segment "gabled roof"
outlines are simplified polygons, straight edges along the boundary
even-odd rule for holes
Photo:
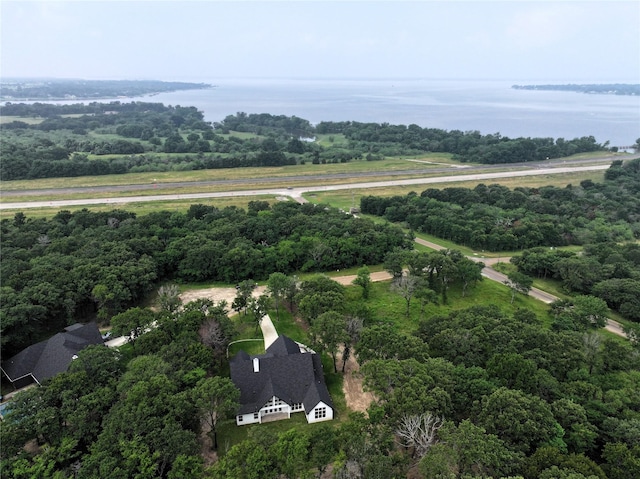
[[[266,350],[266,354],[271,354],[275,356],[284,356],[292,354],[296,354],[300,353],[300,346],[296,342],[284,335],[280,335]]]
[[[241,350],[230,362],[231,372],[231,379],[241,391],[239,414],[247,414],[259,411],[274,395],[290,405],[296,403],[304,403],[306,413],[310,411],[321,401],[333,408],[332,402],[324,381],[323,371],[320,357],[314,353],[301,353],[299,345],[294,341],[285,336],[279,336],[277,340],[269,347],[264,355],[250,356]],[[257,359],[258,371],[254,372],[254,359]]]
[[[28,347],[13,357],[2,363],[2,370],[10,381],[14,382],[27,376],[31,375],[36,382],[41,383],[45,380],[67,370],[75,355],[81,350],[90,345],[97,344],[104,344],[99,329],[94,322],[83,325],[78,323],[65,328],[65,332],[58,333],[49,339]]]

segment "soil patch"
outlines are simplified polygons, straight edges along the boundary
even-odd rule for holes
[[[347,407],[352,411],[359,412],[365,412],[371,403],[376,399],[372,393],[363,391],[363,379],[359,369],[359,364],[352,354],[347,361],[345,366],[345,370],[343,378],[343,390]],[[342,364],[342,353],[338,353],[338,364]]]
[[[231,307],[232,304],[237,295],[237,289],[230,287],[216,287],[210,288],[186,291],[179,295],[184,305],[185,304],[198,299],[209,299],[216,303],[217,303],[223,300],[227,301],[228,306]],[[267,288],[264,286],[258,286],[254,291],[253,296],[257,297],[264,293]]]

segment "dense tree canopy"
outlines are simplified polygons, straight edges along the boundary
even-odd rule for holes
[[[335,270],[359,265],[380,263],[387,253],[396,248],[412,248],[411,238],[395,226],[375,224],[368,220],[352,217],[333,209],[293,203],[278,203],[260,211],[232,207],[221,210],[210,206],[194,205],[185,213],[160,212],[138,217],[125,211],[98,213],[83,210],[73,213],[62,211],[50,219],[29,219],[18,212],[13,221],[5,220],[1,224],[3,251],[1,267],[3,300],[1,305],[3,353],[9,356],[35,341],[45,331],[56,331],[73,319],[97,312],[105,321],[143,298],[161,280],[238,282],[250,279],[267,279],[272,272],[317,271]],[[286,292],[277,286],[278,305]],[[122,328],[133,327],[135,322],[125,322],[123,317]]]
[[[480,184],[474,188],[461,188],[427,189],[419,195],[412,193],[405,196],[384,197],[362,196],[360,206],[363,213],[383,216],[391,222],[405,222],[410,228],[480,250],[505,251],[545,246],[598,243],[608,241],[629,241],[640,236],[640,203],[636,201],[640,185],[640,160],[634,160],[624,163],[614,162],[605,174],[605,182],[597,184],[590,182],[579,186],[530,188],[518,187],[512,190],[504,186]]]

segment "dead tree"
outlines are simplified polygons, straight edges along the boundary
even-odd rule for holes
[[[425,455],[430,447],[437,442],[436,437],[436,433],[443,425],[444,419],[429,413],[424,413],[417,415],[403,415],[400,424],[396,430],[396,433],[401,439],[403,446],[414,449],[414,454],[421,458]]]

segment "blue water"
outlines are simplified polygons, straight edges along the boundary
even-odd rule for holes
[[[144,97],[144,101],[162,102],[168,105],[194,106],[203,111],[207,121],[221,121],[228,115],[239,112],[297,116],[316,124],[321,121],[352,121],[400,124],[416,124],[422,127],[467,131],[477,130],[484,134],[498,133],[510,137],[545,137],[570,139],[593,135],[600,144],[609,141],[611,146],[631,146],[640,136],[640,97],[576,93],[572,92],[515,90],[510,87],[514,84],[528,84],[524,81],[420,80],[295,80],[197,79],[217,86],[211,89],[175,92]]]
[[[206,90],[176,92],[157,95],[149,98],[170,105],[195,106],[203,112],[207,121],[220,121],[226,116],[237,112],[293,115],[306,119],[315,124],[321,121],[353,121],[399,124],[463,131],[477,130],[484,134],[498,133],[511,137],[547,137],[571,139],[584,136],[594,136],[599,143],[609,141],[611,146],[631,146],[640,136],[640,97],[608,95],[594,95],[570,92],[516,90],[511,88],[512,84],[525,82],[492,81],[396,80],[357,81],[337,80],[228,80],[222,81],[204,80],[217,88]]]

